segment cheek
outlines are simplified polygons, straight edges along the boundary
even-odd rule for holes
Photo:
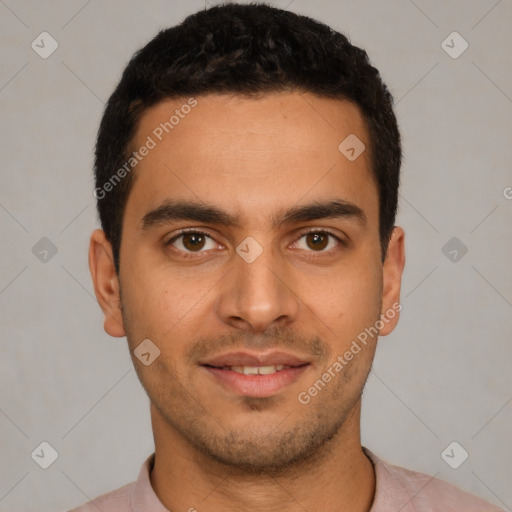
[[[133,270],[126,270],[121,276],[121,285],[123,308],[129,327],[130,334],[151,338],[159,333],[159,324],[165,321],[169,329],[172,324],[174,314],[179,314],[175,307],[178,301],[173,304],[167,303],[175,297],[170,291],[170,285],[161,279],[157,279],[156,273],[148,272],[147,267],[135,266]]]
[[[356,335],[365,327],[375,322],[379,318],[382,293],[382,272],[379,266],[371,262],[361,265],[346,265],[332,270],[329,274],[307,282],[305,289],[309,291],[305,296],[310,297],[308,305],[330,326],[336,335],[344,338]],[[316,290],[315,294],[311,294],[311,290]]]
[[[132,271],[125,279],[121,279],[123,309],[127,324],[126,328],[129,338],[136,340],[148,338],[154,340],[157,345],[166,346],[171,339],[175,345],[182,337],[178,333],[189,332],[196,332],[196,318],[199,312],[204,311],[210,297],[207,292],[212,288],[208,278],[193,276],[184,277],[178,272],[172,272],[168,269],[161,269],[156,266],[139,264],[132,266],[138,270]]]

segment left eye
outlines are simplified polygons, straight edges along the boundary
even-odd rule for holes
[[[300,241],[304,240],[305,246],[299,248],[307,250],[311,249],[315,252],[324,252],[329,249],[341,243],[341,240],[336,236],[328,232],[322,231],[312,231],[314,232],[309,232],[302,235],[297,243],[295,244],[300,245]]]

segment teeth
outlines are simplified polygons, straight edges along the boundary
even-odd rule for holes
[[[276,366],[266,366],[264,367],[260,367],[258,371],[259,374],[262,375],[266,375],[274,373],[277,371]]]
[[[234,372],[241,373],[247,375],[267,375],[275,373],[285,368],[285,365],[273,365],[269,366],[256,367],[244,366],[233,366],[229,368]]]

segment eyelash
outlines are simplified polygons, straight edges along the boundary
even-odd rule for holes
[[[170,239],[165,244],[166,246],[170,246],[181,237],[187,234],[200,234],[213,240],[213,237],[208,233],[196,228],[183,230]],[[332,232],[326,229],[313,229],[311,230],[302,232],[298,238],[299,240],[306,235],[311,234],[325,234],[335,239],[341,246],[346,247],[347,243]],[[196,252],[190,251],[184,251],[180,249],[175,250],[183,253],[183,257],[188,258],[195,258],[199,255],[206,251],[200,251]],[[329,253],[332,249],[328,251],[318,251],[318,255]],[[317,251],[308,251],[314,253]],[[317,256],[309,256],[313,258]]]

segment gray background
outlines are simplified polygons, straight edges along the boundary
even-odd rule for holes
[[[314,1],[286,0],[273,4],[323,20],[366,49],[394,95],[405,151],[398,223],[406,230],[407,263],[403,283],[403,311],[399,326],[390,336],[381,338],[375,364],[365,392],[362,433],[364,445],[389,461],[443,478],[512,511],[512,373],[510,369],[512,350],[512,239],[511,235],[512,193],[512,77],[510,54],[512,47],[512,4],[510,0],[435,1],[417,0]],[[0,121],[2,137],[0,212],[3,257],[0,272],[0,294],[2,337],[0,420],[1,445],[0,510],[43,512],[65,510],[136,479],[141,463],[153,450],[148,401],[132,367],[125,340],[109,338],[102,330],[102,316],[94,298],[87,263],[88,238],[96,223],[91,170],[94,139],[104,104],[132,53],[161,30],[206,5],[203,1],[0,1]],[[58,459],[45,471],[35,463],[30,454],[44,440],[58,451]],[[43,30],[49,32],[60,46],[48,59],[42,59],[30,46]],[[458,470],[449,467],[440,454],[454,440],[470,454]],[[454,60],[440,44],[455,30],[470,44],[467,50]],[[45,236],[57,247],[57,253],[43,262],[31,250]],[[469,249],[462,259],[460,247],[441,249],[454,236]],[[444,43],[459,49],[460,41]]]

